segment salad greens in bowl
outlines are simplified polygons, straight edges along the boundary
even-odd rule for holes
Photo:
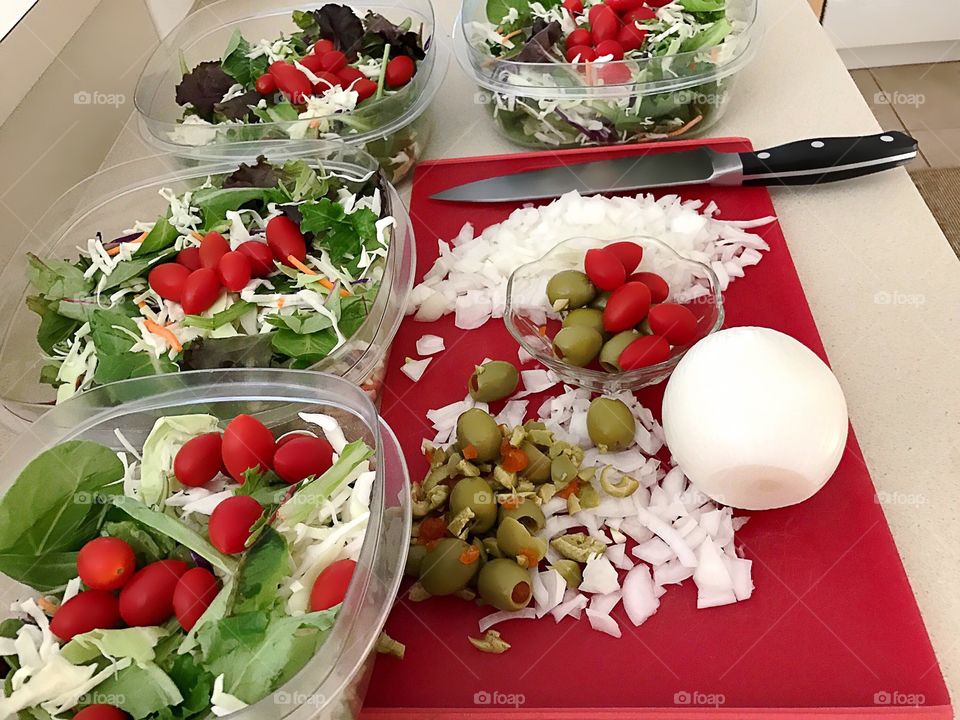
[[[757,0],[464,0],[455,34],[458,62],[480,87],[480,100],[490,109],[499,132],[521,146],[554,148],[633,143],[695,136],[708,130],[726,109],[735,75],[749,60],[757,43]]]
[[[401,655],[403,646],[380,634],[401,579],[410,527],[409,481],[399,443],[360,389],[332,375],[283,370],[222,370],[138,379],[95,390],[52,410],[12,445],[3,462],[0,504],[0,586],[8,603],[0,629],[0,665],[6,679],[0,692],[0,716],[41,720],[58,717],[170,720],[216,716],[350,718],[358,715],[375,646]]]
[[[404,0],[398,4],[344,3],[290,4],[288,0],[222,0],[192,13],[166,38],[147,63],[134,94],[143,132],[149,141],[167,151],[190,158],[221,158],[225,146],[323,139],[338,140],[363,148],[376,157],[390,180],[396,183],[408,174],[426,147],[431,129],[426,110],[445,73],[447,58],[442,44],[434,41],[434,17],[430,0]]]
[[[414,272],[414,244],[406,213],[396,191],[381,177],[375,160],[357,149],[311,143],[308,156],[292,148],[282,155],[196,167],[142,181],[145,163],[171,161],[165,157],[118,166],[81,183],[58,200],[4,274],[4,323],[0,359],[9,370],[0,382],[0,397],[15,416],[32,420],[53,401],[61,402],[90,388],[131,378],[187,370],[233,367],[278,367],[318,369],[340,375],[378,396],[389,348],[404,311]],[[95,198],[99,187],[111,188],[107,196]]]

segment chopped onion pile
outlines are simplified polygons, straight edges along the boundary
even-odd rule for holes
[[[589,237],[612,241],[631,236],[646,235],[664,242],[682,256],[710,265],[719,278],[721,290],[725,290],[733,279],[744,276],[745,268],[759,263],[769,246],[761,237],[747,230],[772,223],[772,217],[740,221],[716,220],[719,210],[715,204],[668,195],[658,199],[645,194],[608,198],[601,196],[583,197],[576,192],[572,192],[545,206],[519,208],[504,222],[488,227],[477,237],[469,223],[449,242],[439,241],[440,256],[413,291],[408,311],[417,321],[430,322],[455,311],[457,326],[463,329],[479,328],[489,319],[503,317],[508,279],[517,267],[540,258],[561,242],[577,237]],[[672,287],[691,282],[688,272],[680,278],[664,277]]]

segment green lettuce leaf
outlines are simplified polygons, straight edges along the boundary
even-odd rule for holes
[[[52,300],[64,298],[85,297],[92,291],[93,285],[92,281],[84,278],[82,270],[76,266],[65,261],[54,259],[41,259],[33,253],[27,253],[28,267],[28,281],[37,291],[48,299]]]

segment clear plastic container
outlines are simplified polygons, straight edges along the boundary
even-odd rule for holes
[[[26,253],[31,251],[43,258],[76,259],[79,248],[100,231],[105,238],[119,237],[137,220],[152,220],[168,208],[158,191],[168,187],[178,194],[204,183],[208,177],[234,171],[238,162],[253,159],[239,154],[231,160],[178,169],[179,160],[167,154],[114,166],[80,182],[53,203],[32,232],[28,231],[0,277],[0,368],[0,400],[15,418],[31,421],[50,408],[56,397],[52,387],[38,382],[45,356],[35,340],[39,319],[24,303],[29,293]],[[392,185],[384,183],[384,205],[396,219],[381,286],[366,321],[345,344],[311,368],[331,373],[363,386],[371,396],[378,399],[390,347],[403,316],[415,273],[415,241],[406,208]],[[362,150],[335,142],[289,143],[287,147],[264,150],[268,158],[278,161],[300,158],[349,180],[362,181],[378,170],[376,161]]]
[[[750,60],[758,43],[757,0],[728,0],[725,11],[734,31],[719,45],[663,57],[595,63],[524,63],[492,57],[482,45],[473,42],[472,23],[486,21],[486,0],[464,0],[454,32],[455,53],[462,68],[480,87],[478,101],[488,107],[499,131],[512,142],[525,147],[556,148],[634,143],[692,137],[705,133],[719,119],[727,108],[736,74]]]
[[[718,330],[723,325],[724,311],[719,282],[715,273],[707,265],[682,257],[666,244],[654,238],[642,236],[628,236],[615,242],[585,237],[571,239],[561,243],[540,259],[520,266],[512,274],[508,282],[504,320],[507,329],[524,350],[559,376],[562,382],[603,394],[613,394],[624,390],[633,391],[659,383],[668,378],[687,350],[696,342]],[[566,270],[583,270],[586,251],[620,241],[630,241],[643,247],[643,258],[636,271],[658,273],[668,282],[669,290],[667,301],[684,305],[692,312],[698,322],[695,340],[686,346],[672,348],[670,357],[662,363],[627,371],[610,372],[592,367],[577,367],[558,358],[553,349],[553,339],[561,326],[547,298],[547,283],[556,273]],[[697,292],[683,295],[693,287]]]
[[[288,0],[222,0],[194,11],[171,32],[150,58],[137,84],[134,100],[140,116],[141,132],[149,142],[160,149],[186,158],[211,160],[223,157],[224,146],[242,145],[256,143],[260,146],[291,142],[290,130],[304,121],[244,123],[199,128],[185,133],[179,121],[185,109],[175,102],[175,89],[182,76],[181,59],[190,68],[201,62],[219,59],[235,29],[251,42],[288,35],[297,30],[292,20],[292,11],[320,7],[323,3],[292,3]],[[404,179],[427,148],[433,125],[426,111],[443,80],[449,60],[445,44],[436,40],[434,12],[430,0],[400,0],[396,2],[365,2],[341,0],[362,15],[373,10],[396,23],[411,17],[414,27],[422,27],[427,51],[412,81],[400,91],[375,102],[365,103],[354,111],[325,118],[328,128],[308,130],[315,138],[336,139],[367,150],[379,163],[393,183]]]
[[[364,439],[377,453],[370,463],[377,472],[371,496],[370,518],[354,577],[330,636],[303,669],[272,695],[229,717],[238,720],[289,718],[341,720],[358,716],[374,659],[373,649],[395,599],[406,560],[411,522],[409,480],[402,451],[392,431],[378,416],[373,405],[357,387],[335,376],[306,371],[235,369],[191,372],[126,381],[95,389],[53,409],[15,440],[1,460],[0,492],[5,492],[26,465],[38,454],[62,442],[83,439],[97,442],[119,451],[123,449],[113,431],[118,427],[133,445],[140,448],[157,418],[166,415],[208,413],[225,422],[240,413],[255,415],[277,433],[316,427],[299,420],[298,412],[326,413],[338,418],[348,439]],[[29,597],[33,591],[0,575],[0,593],[8,602]]]

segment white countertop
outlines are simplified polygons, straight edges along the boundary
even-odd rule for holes
[[[955,359],[960,343],[960,265],[906,173],[900,170],[853,183],[772,192],[777,212],[834,370],[846,393],[852,420],[878,490],[892,499],[884,508],[953,696],[960,690],[960,640],[955,629],[960,607],[960,467],[960,368]],[[879,127],[805,0],[761,0],[765,35],[757,58],[739,75],[731,108],[711,134],[749,137],[757,148],[816,135],[872,134]],[[519,150],[498,136],[486,112],[473,112],[475,89],[453,60],[434,107],[437,128],[427,157],[451,157],[505,153]],[[130,122],[107,159],[107,165],[153,153],[136,135],[136,125]],[[441,27],[452,27],[458,4],[452,0],[436,0]],[[5,430],[0,435],[0,450],[12,439]]]

